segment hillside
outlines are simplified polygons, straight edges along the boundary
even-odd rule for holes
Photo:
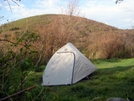
[[[34,33],[39,35],[40,39],[34,43],[34,46],[39,49],[40,47],[40,52],[44,51],[43,52],[43,56],[44,54],[47,59],[45,60],[48,60],[56,50],[68,42],[72,42],[79,50],[89,58],[116,58],[114,57],[120,58],[133,57],[134,55],[134,30],[126,30],[118,29],[114,27],[98,22],[84,18],[64,15],[55,15],[53,14],[49,15],[43,15],[31,17],[19,20],[3,25],[0,27],[2,35],[1,33],[0,38],[5,37],[9,40],[15,42],[25,33]]]
[[[46,25],[51,23],[52,22],[54,21],[52,20],[57,20],[57,22],[60,22],[61,18],[61,17],[65,16],[64,17],[67,15],[60,15],[52,14],[48,14],[46,15],[42,15],[30,17],[22,19],[8,23],[1,26],[2,27],[4,27],[4,31],[8,31],[11,30],[16,27],[17,28],[18,26],[19,30],[23,30],[27,27],[34,27],[36,26],[37,28],[37,25]],[[110,26],[107,25],[99,22],[84,18],[79,18],[79,20],[85,19],[84,20],[84,22],[88,29],[86,30],[92,31],[90,30],[94,31],[98,31],[102,30],[100,31],[113,30],[117,30],[117,28]],[[75,18],[76,20],[76,17]]]
[[[42,100],[51,101],[105,101],[110,97],[121,97],[125,99],[128,97],[134,98],[134,86],[133,88],[134,80],[133,76],[134,72],[134,67],[133,63],[134,59],[134,30],[123,30],[98,22],[84,18],[74,16],[60,15],[40,15],[42,16],[37,16],[23,19],[16,21],[0,26],[0,88],[0,95],[2,99],[17,92],[24,91],[24,89],[36,85],[36,88],[33,89],[21,94],[14,97],[10,98],[10,100],[15,101],[44,101]],[[41,86],[42,80],[42,75],[46,65],[51,56],[61,47],[68,42],[73,43],[85,56],[89,58],[98,69],[98,70],[93,73],[88,80],[84,79],[77,83],[73,85],[69,86],[61,86],[47,87]]]

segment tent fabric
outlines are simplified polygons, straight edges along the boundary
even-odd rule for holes
[[[55,53],[51,58],[48,63],[45,70],[44,69],[43,77],[43,81],[42,85],[48,86],[61,85],[66,85],[73,84],[79,81],[85,77],[92,73],[98,69],[81,53],[72,43],[68,43],[62,47],[56,52]]]

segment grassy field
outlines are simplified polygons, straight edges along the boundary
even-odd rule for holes
[[[49,87],[41,86],[42,80],[42,76],[43,72],[31,72],[30,76],[29,76],[28,80],[25,85],[28,87],[28,86],[37,85],[37,87],[32,90],[28,92],[26,92],[26,98],[30,100],[28,101],[106,101],[107,98],[112,97],[121,97],[125,99],[128,97],[130,97],[134,99],[134,75],[134,58],[130,58],[132,59],[121,59],[99,60],[92,60],[92,61],[96,66],[99,69],[91,75],[89,77],[91,78],[82,80],[81,81],[73,85],[67,86],[59,86]]]

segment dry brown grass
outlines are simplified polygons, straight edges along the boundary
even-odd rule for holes
[[[44,61],[48,61],[50,58],[54,53],[56,51],[61,47],[68,42],[72,42],[80,51],[88,57],[91,58],[113,58],[117,57],[121,58],[126,57],[133,57],[134,55],[134,30],[121,30],[114,27],[109,26],[102,23],[96,22],[88,19],[75,16],[59,15],[41,15],[43,16],[38,16],[30,18],[28,18],[28,24],[24,23],[24,25],[26,24],[25,28],[21,27],[23,23],[21,20],[17,22],[10,23],[9,28],[7,23],[7,27],[3,28],[7,30],[8,31],[3,30],[1,35],[0,33],[0,35],[1,39],[5,37],[11,41],[15,42],[16,40],[22,36],[21,33],[27,30],[30,32],[33,32],[40,35],[40,40],[36,41],[33,45],[36,49],[37,48],[42,58],[41,60]],[[11,25],[13,25],[12,27],[19,27],[19,30],[15,30],[11,31],[10,28],[11,30]],[[2,40],[0,43],[2,47],[6,47],[7,46],[3,44]],[[20,23],[20,21],[22,22],[20,27]]]

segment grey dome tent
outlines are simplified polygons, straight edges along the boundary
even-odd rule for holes
[[[95,71],[97,68],[81,53],[72,43],[68,43],[62,47],[56,52],[55,53],[51,58],[48,63],[44,71],[43,76],[43,81],[42,85],[48,86],[61,85],[66,85],[73,84],[79,81]]]

